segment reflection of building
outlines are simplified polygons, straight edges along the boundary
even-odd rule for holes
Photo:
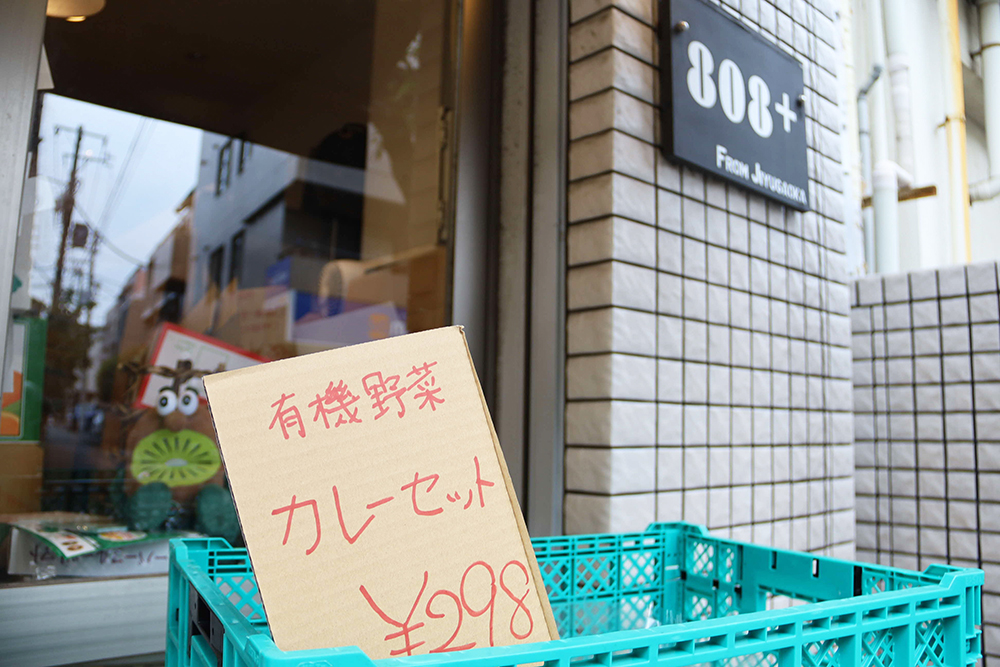
[[[103,358],[113,358],[117,356],[119,345],[123,337],[126,320],[131,302],[136,291],[136,284],[145,279],[145,269],[140,267],[134,270],[121,289],[114,304],[107,313],[105,326],[100,335],[102,343],[101,353]]]
[[[102,361],[110,359],[127,360],[142,357],[157,325],[162,322],[179,322],[187,281],[191,226],[194,208],[193,192],[175,209],[181,219],[152,253],[147,265],[136,269],[124,284],[113,307],[109,310],[92,368],[98,368]]]
[[[148,263],[149,280],[148,289],[152,292],[153,302],[143,314],[147,319],[152,318],[158,321],[178,322],[181,315],[188,276],[188,266],[190,251],[191,228],[194,212],[194,192],[192,191],[178,207],[175,211],[181,215],[181,219],[171,232],[157,247],[153,252]]]
[[[234,281],[239,288],[255,288],[267,286],[267,269],[288,255],[326,260],[359,257],[365,158],[365,127],[350,125],[326,138],[314,151],[315,160],[209,133],[204,134],[197,191],[198,205],[193,218],[191,289],[186,298],[189,309],[214,288],[219,291]]]
[[[442,284],[446,267],[445,248],[437,242],[436,217],[422,235],[406,223],[421,207],[406,201],[385,150],[373,151],[370,166],[366,158],[368,131],[363,125],[349,124],[324,138],[307,158],[210,133],[204,135],[192,234],[191,269],[182,325],[269,357],[280,357],[440,326],[445,320]],[[374,221],[371,206],[400,213]],[[399,228],[388,245],[382,239],[392,228]]]

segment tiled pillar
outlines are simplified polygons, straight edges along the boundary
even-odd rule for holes
[[[570,51],[568,293],[565,528],[568,533],[642,530],[649,522],[683,520],[704,524],[722,534],[788,548],[852,556],[854,534],[849,301],[845,264],[834,11],[827,1],[729,0],[723,8],[804,62],[812,212],[802,215],[697,171],[665,161],[658,148],[656,5],[655,0],[571,1]]]
[[[852,297],[855,429],[857,466],[857,558],[910,569],[922,569],[931,564],[947,562],[960,566],[984,568],[986,574],[983,601],[985,653],[1000,659],[1000,296],[996,262],[906,274],[868,277],[857,282]]]

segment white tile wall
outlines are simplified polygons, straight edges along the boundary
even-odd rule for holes
[[[760,0],[727,3],[745,23],[795,54],[806,64],[808,128],[814,213],[801,214],[664,158],[655,142],[656,14],[654,0],[572,0],[570,16],[569,198],[565,529],[569,532],[641,529],[651,520],[701,522],[735,537],[844,555],[853,553],[854,515],[849,503],[831,498],[854,488],[851,376],[870,382],[890,369],[851,364],[850,294],[844,269],[838,108],[827,100],[837,98],[834,15],[817,2],[774,3]],[[983,331],[978,343],[1000,382],[1000,336],[993,342]],[[967,323],[990,315],[990,304],[977,302],[975,313],[966,312],[966,339],[974,340]],[[893,364],[892,379],[909,382],[918,371],[911,365]],[[908,327],[909,310],[896,309],[890,318],[900,332]],[[879,304],[884,295],[881,286],[868,286],[865,298]],[[872,352],[872,342],[860,334],[852,341],[858,350]]]
[[[989,570],[1000,567],[1000,511],[996,486],[1000,479],[1000,360],[994,349],[1000,342],[1000,311],[996,262],[861,280],[856,283],[853,295],[854,406],[857,471],[855,477],[859,557],[899,567],[922,568],[937,561]],[[994,659],[1000,657],[1000,609],[988,610],[984,607],[985,652]],[[986,577],[984,600],[1000,593],[1000,581]]]

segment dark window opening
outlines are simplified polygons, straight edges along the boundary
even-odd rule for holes
[[[232,148],[232,140],[230,139],[220,149],[218,162],[216,195],[218,196],[227,190],[230,184],[231,176]]]
[[[243,174],[246,164],[252,155],[252,144],[248,141],[244,139],[240,139],[240,147],[238,159],[238,168],[237,170],[238,174]]]
[[[209,278],[210,280],[209,289],[214,288],[221,290],[222,286],[224,251],[224,247],[220,246],[211,253],[209,260]]]
[[[241,231],[234,235],[231,241],[229,279],[231,285],[234,281],[238,287],[241,280],[245,241],[245,232]]]

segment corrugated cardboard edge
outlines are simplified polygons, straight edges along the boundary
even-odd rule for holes
[[[457,326],[467,353],[469,363],[473,370],[473,374],[483,410],[485,419],[489,427],[496,455],[499,460],[511,508],[515,517],[530,570],[532,574],[551,640],[560,639],[558,630],[546,591],[546,587],[540,571],[528,531],[517,498],[501,446],[489,410],[464,332],[464,327]]]
[[[211,401],[208,396],[210,384],[214,384],[220,378],[212,378],[212,373],[202,378],[208,404],[210,416],[212,421],[216,444],[223,467],[226,472],[226,489],[230,495],[240,528],[241,537],[245,536],[239,504],[237,504],[232,485],[229,481],[228,472],[226,468],[225,457],[223,451],[214,416],[211,407]],[[249,544],[244,543],[244,547],[247,553],[247,557],[250,562],[251,571],[254,567],[253,562],[253,558]],[[267,617],[267,612],[263,593],[259,591],[259,586],[258,591],[260,598],[260,603],[266,619]]]

